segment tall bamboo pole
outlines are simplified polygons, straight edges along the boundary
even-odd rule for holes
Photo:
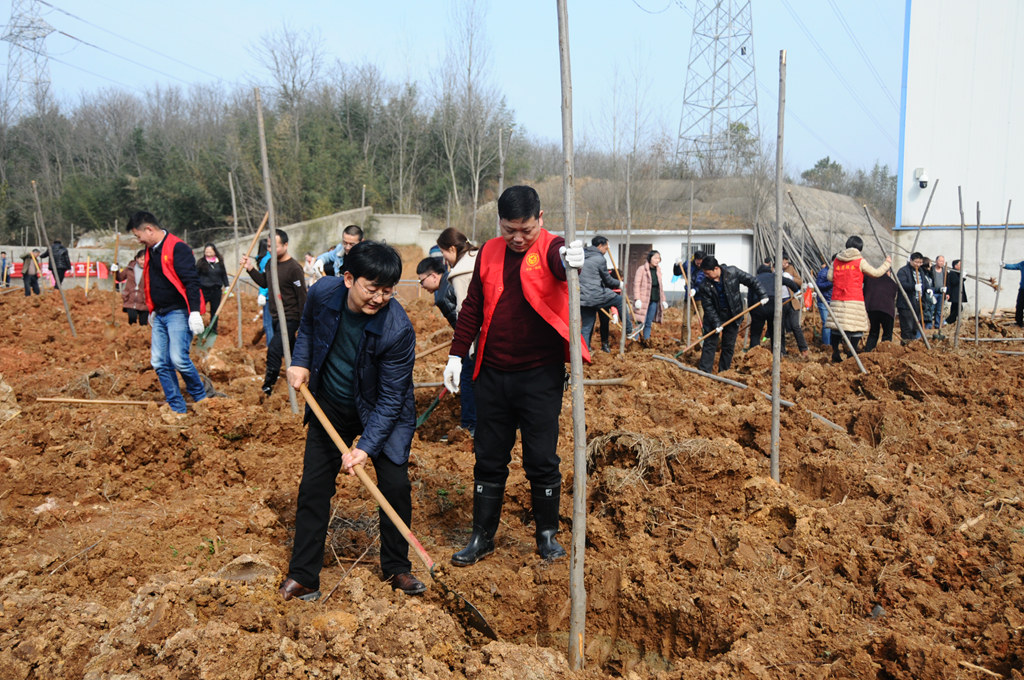
[[[974,299],[976,308],[974,330],[974,342],[978,341],[980,326],[980,308],[978,295],[980,274],[979,270],[980,252],[980,236],[981,222],[980,201],[976,201],[976,227],[975,250],[975,256]],[[963,271],[963,263],[961,263],[961,268]]]
[[[579,276],[578,270],[567,266],[569,297],[569,314],[570,358],[574,456],[573,517],[570,577],[571,611],[570,615],[569,652],[570,667],[575,670],[582,669],[584,662],[584,645],[586,606],[586,592],[584,580],[584,561],[586,530],[586,429],[584,405]],[[563,198],[565,218],[565,240],[570,243],[575,239],[575,210],[571,73],[566,0],[557,0],[562,102],[561,106],[563,153]]]
[[[995,291],[995,300],[993,305],[992,320],[994,321],[998,306],[999,292],[1001,288],[1001,284],[1003,273],[1003,264],[1005,263],[1009,220],[1012,203],[1012,198],[1008,203],[1006,218],[1004,224],[1004,235],[1000,260],[999,274],[997,284]]]
[[[929,195],[920,223],[911,248],[911,252],[916,252],[917,243],[923,229],[928,211],[939,182],[937,178],[933,183],[932,190]]]
[[[229,171],[229,186],[231,195],[233,227],[234,237],[236,264],[241,262],[238,228],[238,221],[235,190],[233,182],[233,173]],[[236,294],[237,310],[237,347],[241,348],[243,343],[242,324],[242,307],[241,294]]]
[[[783,158],[786,68],[786,50],[780,50],[779,61],[779,82],[775,190],[775,214],[776,228],[779,235],[776,239],[775,256],[775,300],[773,338],[771,447],[770,448],[770,474],[773,481],[780,482],[779,458],[780,444],[780,408],[782,317],[782,270],[781,263],[783,251],[782,238],[783,228],[781,215],[783,183]]]
[[[287,325],[281,293],[276,252],[277,228],[271,186],[269,165],[261,100],[259,88],[254,88],[257,112],[257,117],[265,198],[269,217],[268,244],[268,251],[271,255],[269,259],[271,272],[271,290],[275,302],[279,325],[278,331],[281,335],[284,364],[286,370],[291,364],[291,351],[289,347]],[[288,386],[289,400],[293,414],[299,412],[295,390],[287,380]]]
[[[963,259],[964,255],[965,233],[965,216],[963,208],[962,190],[962,186],[958,186],[958,199],[961,225],[960,232],[960,267],[956,294],[957,298],[958,311],[954,331],[954,338],[953,345],[954,349],[958,348],[961,320],[963,315],[962,292],[964,285],[964,276],[965,268]]]
[[[692,241],[693,219],[694,182],[691,178],[690,186],[689,222],[687,233],[687,237],[686,256],[683,264],[684,272],[690,272],[686,277],[687,296],[693,301],[693,308],[696,312],[696,306],[695,297],[690,297],[691,288],[690,279],[695,278],[690,267],[692,260]],[[691,338],[691,306],[687,304],[686,311],[686,336],[685,343],[689,343]]]
[[[42,237],[47,245],[50,243],[46,230],[45,222],[43,218],[37,187],[36,181],[32,179],[31,183],[33,191],[36,208],[37,227],[41,230]],[[63,287],[60,283],[58,278],[54,279],[57,284],[57,288],[61,297],[72,336],[77,338],[77,335]],[[52,245],[46,246],[51,248],[50,258],[52,266],[54,259],[52,252]],[[37,267],[40,278],[42,274],[40,266],[37,261]],[[56,277],[56,271],[54,267],[54,276]]]

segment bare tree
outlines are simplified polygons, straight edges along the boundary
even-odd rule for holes
[[[296,149],[298,149],[300,108],[310,90],[320,79],[324,65],[325,56],[322,34],[315,28],[301,31],[284,24],[277,30],[263,34],[250,52],[270,74],[275,84],[273,94],[292,117]]]
[[[419,94],[414,84],[407,84],[396,89],[389,98],[384,110],[383,125],[389,139],[388,168],[388,180],[391,186],[391,193],[400,212],[411,212],[416,182],[420,172],[422,133],[422,114]]]

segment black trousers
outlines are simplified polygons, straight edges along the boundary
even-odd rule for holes
[[[267,353],[265,378],[263,388],[272,388],[278,379],[284,354],[284,350],[280,332],[275,332],[268,346]],[[289,352],[293,348],[299,324],[298,320],[293,321],[286,319]],[[280,328],[275,320],[274,327],[276,331]]]
[[[750,315],[751,322],[750,329],[750,337],[749,348],[753,348],[759,346],[762,337],[766,335],[769,341],[769,347],[773,341],[774,315],[774,309],[771,303],[767,307],[761,306],[751,310]]]
[[[217,311],[221,303],[223,292],[220,286],[214,286],[212,287],[202,287],[201,290],[206,302],[206,308],[210,315],[212,323],[210,333],[217,333],[218,321],[213,321],[213,316]]]
[[[38,279],[38,275],[23,275],[23,280],[26,298],[32,294],[40,295],[40,289]]]
[[[1015,321],[1018,326],[1024,326],[1024,286],[1018,290],[1016,302],[1015,315]]]
[[[474,480],[504,486],[508,475],[508,466],[518,430],[522,441],[524,472],[531,483],[548,488],[558,487],[561,483],[560,463],[557,448],[562,397],[565,386],[565,365],[559,363],[522,371],[505,372],[484,365],[474,383],[477,412],[477,424],[474,442],[475,461]]]
[[[898,305],[897,308],[900,324],[900,334],[901,340],[907,341],[916,338],[918,334],[918,326],[915,320],[920,318],[918,310],[916,306],[911,311],[902,305]],[[916,305],[916,299],[911,297],[912,302]]]
[[[718,365],[721,372],[729,369],[733,357],[735,346],[739,331],[739,326],[735,321],[724,327],[721,336],[721,352]],[[719,334],[713,334],[703,340],[703,346],[700,360],[698,365],[699,369],[707,373],[713,373],[714,358],[719,345]],[[702,331],[706,334],[715,329],[704,324]]]
[[[330,501],[336,490],[336,481],[341,465],[341,454],[316,418],[312,417],[309,423],[303,463],[303,473],[299,488],[296,515],[294,543],[288,576],[306,587],[319,589],[319,575],[323,564],[326,537],[330,515]],[[407,525],[411,524],[411,487],[408,476],[408,463],[398,465],[382,454],[372,461],[380,491]],[[380,553],[382,571],[385,577],[411,571],[411,563],[408,558],[408,544],[381,508],[379,514],[381,546]],[[350,446],[363,429],[355,408],[347,408],[321,397],[319,403],[344,442]]]
[[[951,300],[950,310],[950,314],[946,321],[947,325],[951,324],[955,324],[959,315],[961,307],[961,301],[957,300]]]
[[[895,320],[893,316],[883,311],[869,311],[868,315],[870,323],[870,328],[863,352],[871,352],[878,344],[880,334],[882,342],[891,342],[892,340],[894,325]]]
[[[782,346],[784,352],[785,350],[786,338],[785,333],[792,332],[796,341],[799,351],[803,352],[808,350],[808,347],[805,336],[800,325],[800,310],[794,308],[788,298],[783,307],[782,321],[783,323]]]
[[[148,317],[149,313],[148,310],[137,310],[133,308],[122,308],[127,313],[128,319],[128,324],[131,325],[137,323],[141,326],[145,326],[148,325]]]

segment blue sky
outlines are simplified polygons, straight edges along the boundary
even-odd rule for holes
[[[52,91],[62,100],[73,104],[82,93],[110,87],[141,91],[158,84],[267,82],[267,77],[250,51],[259,36],[287,24],[295,30],[320,29],[328,56],[348,64],[375,63],[390,81],[415,80],[426,86],[442,57],[450,31],[449,1],[392,2],[228,0],[153,2],[149,0],[49,0],[40,6],[45,21],[78,41],[56,32],[47,38]],[[902,0],[754,0],[752,4],[761,130],[763,138],[775,138],[779,49],[787,49],[786,170],[799,173],[827,154],[848,169],[869,168],[877,159],[896,170],[905,4]],[[695,0],[568,0],[576,141],[599,144],[608,136],[612,82],[617,78],[629,89],[641,82],[641,98],[650,129],[678,133]],[[521,126],[535,137],[557,141],[561,135],[559,65],[555,3],[551,0],[489,1],[483,37],[490,52],[489,81],[505,95]],[[5,23],[10,15],[10,1],[1,6]],[[6,44],[0,52],[6,68]]]

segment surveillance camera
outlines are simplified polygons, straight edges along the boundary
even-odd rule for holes
[[[914,176],[918,183],[920,188],[923,189],[927,188],[929,180],[926,170],[923,168],[916,168],[915,171]]]

